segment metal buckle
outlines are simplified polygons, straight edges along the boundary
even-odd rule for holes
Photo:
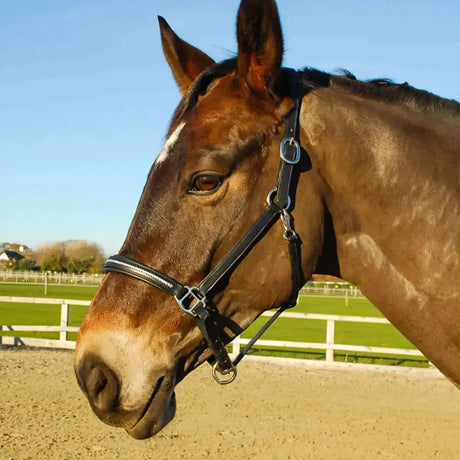
[[[219,367],[218,362],[215,362],[212,367],[212,374],[215,381],[221,385],[224,385],[229,384],[234,381],[237,375],[237,368],[234,366],[231,368],[225,371],[221,371]]]
[[[188,291],[181,297],[174,296],[178,304],[183,311],[195,317],[197,316],[196,310],[199,306],[206,307],[206,296],[203,296],[196,288],[185,285],[184,288]]]
[[[280,146],[280,155],[282,159],[282,160],[291,165],[296,164],[300,161],[301,153],[301,149],[299,144],[295,138],[291,137],[292,138],[285,138],[281,141]],[[289,144],[289,146],[294,146],[296,150],[295,157],[292,159],[287,158],[286,155],[286,144]]]

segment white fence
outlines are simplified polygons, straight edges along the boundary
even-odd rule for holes
[[[47,304],[61,305],[60,325],[53,326],[9,325],[0,325],[0,345],[21,345],[71,349],[75,348],[75,341],[68,340],[67,333],[72,332],[78,332],[79,327],[69,327],[69,304],[75,305],[88,306],[91,302],[79,300],[0,296],[0,302]],[[314,342],[300,342],[269,340],[261,339],[256,343],[260,346],[275,347],[283,349],[297,349],[324,350],[327,362],[334,362],[334,351],[364,352],[378,354],[412,356],[423,357],[419,350],[343,344],[335,343],[335,322],[346,322],[380,324],[390,324],[388,320],[384,318],[299,313],[286,312],[280,317],[302,320],[326,321],[326,333],[325,342],[320,343]],[[51,332],[59,332],[59,339],[49,339],[2,336],[2,330],[20,332],[30,331]],[[240,346],[248,343],[249,339],[238,337],[232,343],[231,355],[235,356],[240,350]],[[274,312],[265,312],[262,316],[270,317]]]
[[[346,344],[339,344],[335,343],[335,322],[342,322],[366,323],[379,324],[391,324],[386,318],[350,316],[285,312],[280,316],[283,318],[326,321],[326,335],[324,343],[310,342],[299,342],[287,341],[265,340],[261,339],[257,341],[257,345],[262,346],[294,349],[325,350],[326,358],[326,362],[334,362],[334,351],[366,352],[380,354],[398,355],[423,357],[423,355],[418,349],[407,349],[371,346],[362,346]],[[240,345],[245,345],[251,340],[238,337],[232,343],[233,347],[232,354],[236,355],[240,350]],[[273,316],[274,312],[265,312],[261,316],[269,317]]]
[[[80,327],[73,327],[69,326],[69,304],[75,305],[90,306],[90,301],[67,299],[36,298],[26,297],[20,297],[0,296],[0,302],[19,303],[61,305],[60,324],[52,326],[46,325],[4,325],[0,324],[0,345],[21,345],[53,348],[74,349],[76,342],[68,339],[68,332],[78,332]],[[3,335],[3,331],[26,332],[59,332],[59,339],[50,339],[21,337],[17,336],[15,337]]]
[[[24,271],[0,270],[0,283],[14,283],[43,284],[47,283],[52,284],[92,285],[99,285],[103,279],[105,275],[101,273],[89,274],[74,274],[33,271]],[[306,283],[301,292],[329,295],[357,296],[361,296],[359,290],[355,287],[345,282],[318,282],[310,281]]]
[[[357,288],[351,285],[345,284],[341,286],[334,283],[333,287],[327,284],[318,286],[318,285],[312,282],[307,282],[302,288],[299,292],[299,297],[329,298],[331,297],[335,298],[344,299],[344,306],[349,307],[349,298],[360,299],[366,299]]]
[[[19,271],[5,270],[0,272],[0,283],[16,283],[39,284],[60,284],[83,285],[99,285],[104,277],[104,274],[77,274],[55,273],[32,271]]]

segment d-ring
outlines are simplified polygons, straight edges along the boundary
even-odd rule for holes
[[[275,201],[275,196],[276,196],[278,192],[277,188],[273,188],[268,193],[266,201],[268,206],[272,205]],[[291,203],[291,198],[288,194],[288,200],[286,205],[282,208],[280,209],[284,209],[286,210],[290,209]]]
[[[277,193],[277,188],[274,188],[270,190],[267,196],[266,203],[267,201],[267,205],[270,205],[274,203],[274,199]]]
[[[300,145],[299,144],[295,138],[285,138],[281,141],[280,146],[280,156],[284,162],[285,162],[291,165],[297,164],[300,161],[301,153]],[[295,148],[295,155],[293,159],[288,158],[286,154],[286,144]]]
[[[215,381],[221,385],[224,385],[232,383],[235,379],[237,375],[237,368],[233,366],[231,369],[224,373],[222,373],[218,367],[218,362],[215,362],[212,367],[212,374]]]

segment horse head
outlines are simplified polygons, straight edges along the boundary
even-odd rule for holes
[[[271,0],[242,1],[237,20],[238,53],[236,58],[217,64],[207,55],[179,38],[161,17],[160,26],[164,53],[182,94],[182,99],[172,119],[165,144],[151,170],[128,234],[119,254],[164,273],[188,286],[195,286],[226,256],[264,210],[267,195],[277,181],[279,162],[279,147],[284,135],[285,118],[294,106],[281,65],[283,50],[281,27],[275,2]],[[192,316],[180,309],[172,296],[134,278],[118,273],[109,273],[101,285],[81,326],[75,357],[75,367],[78,380],[94,411],[104,422],[125,428],[136,439],[152,436],[171,420],[175,412],[174,386],[187,374],[209,358],[212,353]],[[222,331],[223,341],[228,342],[248,326],[265,310],[288,303],[291,295],[291,264],[281,221],[276,221],[271,229],[246,255],[243,261],[220,282],[211,299]],[[292,204],[296,231],[302,242],[301,265],[305,278],[309,278],[317,264],[323,244],[325,215],[314,172],[310,171],[296,183],[298,194],[309,198]]]

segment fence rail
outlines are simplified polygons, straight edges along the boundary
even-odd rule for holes
[[[339,344],[335,343],[335,322],[342,322],[366,323],[379,324],[391,324],[386,318],[333,315],[285,312],[280,316],[283,318],[326,321],[326,335],[324,343],[312,342],[302,342],[267,340],[260,339],[256,343],[260,346],[302,349],[325,350],[326,354],[326,362],[334,363],[334,351],[366,352],[380,354],[412,356],[423,357],[423,355],[418,349],[409,349],[369,346],[362,346],[347,344]],[[249,343],[250,339],[242,338],[239,336],[232,341],[232,355],[237,355],[240,351],[241,346]],[[273,316],[274,312],[264,312],[262,316],[269,317]]]
[[[60,324],[51,326],[11,325],[0,325],[0,345],[21,345],[71,349],[75,349],[75,341],[68,339],[68,332],[78,332],[79,328],[69,326],[69,305],[89,306],[90,301],[66,299],[58,299],[0,296],[0,302],[61,305]],[[335,343],[335,322],[369,323],[376,324],[390,324],[386,318],[302,313],[284,312],[281,317],[293,319],[322,321],[326,321],[326,332],[325,341],[321,343],[315,342],[301,342],[270,340],[260,340],[256,343],[261,346],[281,348],[319,350],[325,351],[326,362],[333,363],[335,351],[365,352],[379,354],[423,357],[420,350],[370,346],[363,346]],[[48,339],[4,336],[1,331],[24,332],[59,332],[59,339]],[[247,344],[249,339],[238,337],[233,340],[231,347],[231,353],[234,357],[239,353],[241,345]],[[261,316],[271,317],[274,312],[265,312]]]
[[[22,297],[0,296],[0,302],[17,303],[43,304],[50,305],[60,305],[60,324],[51,326],[49,325],[4,325],[0,324],[0,345],[8,345],[19,346],[21,345],[52,348],[75,349],[76,342],[68,339],[68,332],[78,332],[80,327],[75,327],[69,326],[69,305],[89,306],[91,301],[68,299],[38,298]],[[51,339],[11,336],[3,335],[3,331],[14,332],[59,332],[59,339]]]
[[[0,283],[14,283],[43,284],[46,282],[50,284],[94,285],[99,285],[106,274],[99,273],[89,274],[73,274],[32,271],[0,270]],[[323,294],[329,296],[360,297],[362,295],[356,287],[346,282],[328,282],[308,281],[301,290],[300,295],[311,294]]]
[[[74,285],[99,285],[104,277],[104,274],[78,274],[56,273],[33,271],[21,271],[5,270],[0,272],[0,283],[15,283],[38,284],[54,284],[63,285],[67,284]]]

